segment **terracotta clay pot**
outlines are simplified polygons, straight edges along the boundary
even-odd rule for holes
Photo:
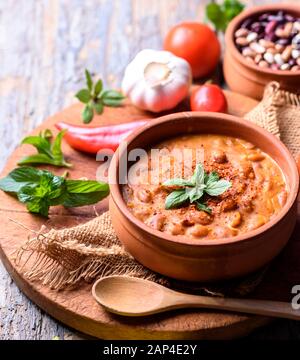
[[[134,132],[127,140],[127,150],[121,145],[114,155],[109,170],[109,179],[111,192],[110,203],[110,212],[113,226],[117,235],[126,248],[140,263],[157,272],[173,278],[191,281],[213,281],[240,276],[258,269],[276,256],[286,244],[293,230],[296,220],[296,200],[299,184],[297,168],[295,161],[285,146],[275,137],[263,129],[242,119],[229,115],[215,113],[197,112],[183,112],[162,117],[152,121],[142,128]],[[289,190],[289,194],[286,203],[278,215],[260,228],[232,238],[196,241],[183,236],[175,236],[164,233],[149,227],[135,217],[128,209],[122,197],[119,173],[120,166],[129,165],[126,152],[136,148],[149,149],[153,145],[168,138],[190,133],[214,133],[239,137],[251,142],[270,155],[278,164],[284,172]]]
[[[284,71],[278,70],[265,69],[253,64],[249,63],[236,47],[234,43],[234,34],[244,20],[248,18],[262,13],[283,10],[300,17],[300,6],[293,4],[274,4],[269,5],[253,7],[243,12],[231,21],[226,31],[225,38],[225,50],[223,68],[225,80],[231,90],[260,100],[262,97],[265,85],[271,81],[278,81],[283,89],[297,93],[300,93],[300,71],[293,72],[288,70]]]

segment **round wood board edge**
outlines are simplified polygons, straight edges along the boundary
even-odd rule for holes
[[[3,221],[0,231],[0,256],[6,268],[18,286],[29,298],[46,312],[58,320],[73,328],[87,334],[104,339],[230,339],[247,335],[254,329],[270,322],[270,318],[222,312],[213,312],[197,310],[188,310],[176,311],[143,318],[127,318],[107,313],[94,300],[91,295],[91,284],[83,284],[79,289],[56,292],[36,282],[28,281],[21,270],[14,262],[12,252],[24,242],[28,235],[28,231],[10,220],[18,221],[36,232],[45,221],[26,212],[24,206],[8,195],[0,192],[0,211]],[[70,226],[84,222],[95,217],[95,207],[86,207],[70,210],[57,207],[51,214],[50,221],[45,222],[47,226]],[[140,111],[129,104],[123,107],[106,109],[103,116],[98,116],[93,120],[92,127],[98,124],[107,124],[130,121],[153,116],[148,113]],[[67,145],[63,143],[63,151],[71,162],[80,164],[70,171],[71,177],[77,178],[88,175],[93,178],[96,174],[97,166],[95,159],[87,155],[76,152]],[[80,118],[81,104],[75,104],[48,118],[41,126],[34,130],[33,134],[45,128],[53,128],[54,123],[63,120],[77,123],[81,122]],[[229,113],[239,116],[244,115],[256,105],[257,101],[239,94],[225,91],[229,107]],[[16,149],[9,159],[1,176],[5,175],[16,166],[17,160],[22,156],[32,153],[32,147],[25,145]],[[105,200],[97,205],[96,210],[98,214],[107,209],[107,201]],[[65,169],[49,168],[58,174],[63,173]]]

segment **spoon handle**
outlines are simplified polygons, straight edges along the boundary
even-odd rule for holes
[[[242,299],[211,297],[177,294],[180,295],[175,297],[174,302],[175,307],[197,307],[211,309],[219,309],[238,312],[254,314],[273,317],[286,318],[296,320],[300,320],[300,310],[293,309],[292,304],[287,302],[282,302],[262,300]]]

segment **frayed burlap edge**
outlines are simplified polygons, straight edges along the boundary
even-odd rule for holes
[[[20,266],[27,279],[33,281],[37,280],[55,290],[74,287],[82,280],[89,282],[98,277],[103,277],[113,275],[125,275],[139,277],[157,282],[163,284],[167,283],[161,276],[152,272],[137,262],[123,247],[116,236],[112,227],[109,212],[106,212],[98,217],[82,225],[60,230],[51,229],[49,232],[44,226],[33,238],[28,239],[15,254],[15,263]]]

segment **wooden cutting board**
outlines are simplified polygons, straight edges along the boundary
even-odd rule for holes
[[[189,310],[176,311],[143,318],[128,318],[110,314],[103,310],[94,300],[91,295],[91,284],[84,284],[76,290],[55,292],[37,282],[28,281],[22,274],[21,269],[15,265],[13,252],[26,240],[30,233],[26,228],[38,231],[43,224],[50,228],[68,227],[83,223],[93,218],[107,209],[107,198],[95,206],[89,206],[71,209],[60,207],[51,208],[50,218],[46,220],[28,213],[23,205],[10,196],[0,191],[0,214],[1,218],[0,239],[0,256],[6,268],[21,290],[34,302],[44,310],[58,320],[82,332],[103,339],[227,339],[246,335],[252,330],[269,322],[269,318],[213,311]],[[67,161],[75,165],[70,171],[70,178],[88,177],[95,180],[98,165],[94,157],[77,152],[64,143],[63,150],[66,155]],[[141,111],[129,104],[119,108],[107,108],[102,116],[97,116],[90,126],[118,123],[136,120],[147,117],[151,118],[153,115]],[[47,128],[54,129],[54,124],[59,121],[64,121],[72,123],[81,123],[80,114],[82,108],[81,104],[76,104],[48,118],[34,133]],[[254,107],[258,103],[250,98],[230,92],[226,92],[229,105],[229,113],[242,116]],[[17,162],[22,156],[31,154],[34,150],[30,145],[22,145],[10,157],[1,177],[5,175],[15,167]],[[65,169],[48,167],[58,175],[63,173]],[[21,223],[23,227],[15,223]]]

